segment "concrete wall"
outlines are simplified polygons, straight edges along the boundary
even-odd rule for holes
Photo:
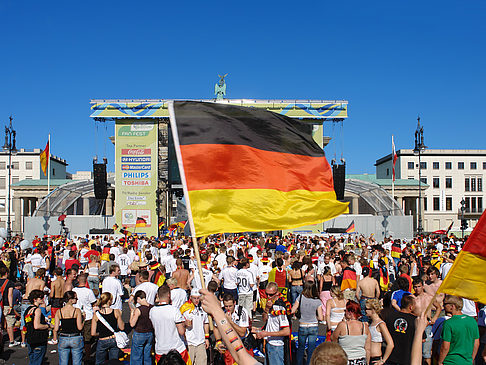
[[[68,228],[71,237],[76,236],[85,235],[89,233],[89,230],[94,228],[101,229],[111,229],[115,222],[115,218],[112,216],[68,216],[65,220],[65,224]],[[61,225],[57,218],[58,217],[24,217],[25,226],[24,235],[26,239],[31,240],[37,235],[40,236],[45,234],[52,235],[57,235],[61,233]]]

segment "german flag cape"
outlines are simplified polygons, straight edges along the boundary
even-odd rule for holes
[[[485,211],[482,215],[458,256],[449,272],[439,288],[438,292],[449,294],[469,299],[475,302],[486,304],[486,218]]]
[[[343,277],[341,285],[341,290],[343,291],[347,289],[356,289],[357,285],[357,277],[356,272],[353,268],[349,267],[346,267],[343,271]]]
[[[321,148],[312,138],[310,125],[288,117],[260,109],[223,104],[188,101],[169,102],[170,121],[188,209],[192,214],[196,237],[223,232],[233,233],[278,230],[319,223],[334,218],[348,211],[348,203],[337,202],[333,184],[332,171]]]

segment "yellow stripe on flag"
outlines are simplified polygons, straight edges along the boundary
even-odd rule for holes
[[[485,274],[486,262],[486,258],[466,251],[461,251],[457,257],[452,267],[444,280],[438,290],[438,292],[449,294],[470,299],[476,302],[486,303],[486,278]]]
[[[307,225],[320,223],[329,220],[342,214],[348,213],[348,203],[342,203],[336,200],[335,191],[323,192],[319,191],[297,190],[286,192],[268,189],[215,189],[213,190],[203,190],[189,191],[192,212],[197,236],[209,235],[221,232],[226,232],[230,233],[248,231],[252,232],[295,228]]]

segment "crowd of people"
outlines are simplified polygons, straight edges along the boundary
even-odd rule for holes
[[[60,364],[100,364],[124,361],[134,364],[255,364],[263,362],[269,365],[292,364],[351,364],[484,364],[486,336],[486,309],[481,303],[437,292],[464,242],[456,237],[421,236],[409,241],[386,237],[383,242],[361,235],[298,236],[290,234],[284,237],[247,235],[214,235],[199,240],[201,271],[198,267],[192,239],[185,237],[167,238],[93,236],[79,237],[35,237],[30,248],[21,250],[19,236],[3,246],[0,259],[0,302],[5,340],[3,345],[14,350],[26,347],[30,364],[44,364],[48,346],[57,350]]]

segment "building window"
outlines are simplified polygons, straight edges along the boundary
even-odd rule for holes
[[[486,169],[486,162],[483,162],[482,166],[483,164],[483,169]]]
[[[12,165],[12,169],[17,170],[19,170],[19,162],[17,161],[18,162],[13,162]]]
[[[472,192],[476,191],[476,180],[475,178],[471,178],[471,190]]]
[[[445,181],[446,188],[452,188],[452,177],[447,177],[446,176]]]
[[[465,212],[468,213],[470,212],[470,198],[468,197],[466,197],[464,198],[465,202]]]
[[[19,177],[18,176],[14,176],[13,178],[12,176],[12,184],[19,182]]]
[[[6,170],[6,162],[0,162],[0,170]]]
[[[433,210],[435,211],[439,211],[440,209],[440,201],[439,197],[433,197]]]
[[[452,163],[450,162],[445,162],[445,169],[450,170],[452,169]]]
[[[389,176],[389,168],[387,168],[386,171],[386,175]]]
[[[427,211],[427,197],[424,197],[424,211]]]
[[[476,199],[475,197],[471,197],[471,212],[474,213],[476,212]]]
[[[52,175],[55,176],[55,168],[53,168],[52,171]]]
[[[427,184],[427,178],[425,177],[421,177],[421,179],[420,179],[423,184]]]
[[[414,177],[413,176],[409,176],[408,179],[410,180],[414,180]]]
[[[433,168],[434,170],[438,170],[439,168],[439,162],[433,162]]]
[[[433,188],[439,188],[439,179],[438,177],[434,177],[433,180]]]
[[[465,178],[465,190],[466,192],[470,191],[470,180],[469,178]]]
[[[27,170],[32,170],[33,168],[33,163],[31,161],[27,161],[25,164],[26,171]]]
[[[32,176],[27,176],[26,175],[25,180],[32,180]]]
[[[477,163],[475,162],[470,162],[470,169],[472,170],[476,170],[477,168]]]
[[[464,168],[464,162],[458,162],[458,168],[459,170],[463,170]]]
[[[446,197],[446,211],[452,211],[452,197]]]
[[[478,197],[477,200],[477,207],[478,213],[482,213],[483,211],[483,206],[482,197]]]
[[[408,169],[412,169],[413,171],[414,167],[414,162],[408,162]]]
[[[477,179],[477,191],[482,192],[482,179],[483,178],[479,177]]]
[[[0,189],[6,189],[6,178],[4,177],[0,177]]]
[[[427,163],[425,162],[420,162],[420,168],[423,169],[427,169]]]
[[[6,210],[6,198],[4,197],[0,197],[0,212],[5,212]]]

